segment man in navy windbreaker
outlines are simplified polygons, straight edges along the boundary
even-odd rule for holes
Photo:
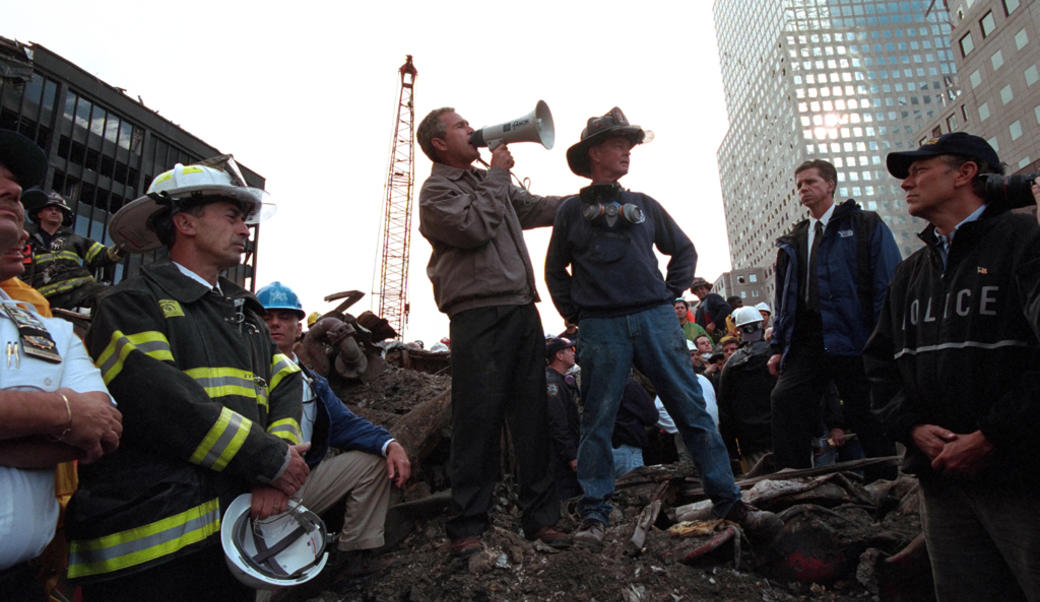
[[[320,514],[345,497],[346,507],[344,526],[339,535],[338,549],[344,553],[341,575],[356,576],[374,573],[386,568],[389,563],[375,556],[371,551],[384,545],[384,523],[390,500],[390,486],[403,487],[410,475],[410,462],[404,449],[386,430],[351,412],[331,389],[326,379],[301,364],[304,379],[303,410],[300,424],[303,441],[312,443],[305,457],[311,472],[297,494],[308,509]],[[257,291],[257,297],[266,310],[265,321],[280,352],[297,362],[292,349],[301,332],[301,321],[305,314],[295,293],[278,281]],[[265,499],[268,503],[283,506],[275,509],[281,512],[289,501],[273,489]],[[329,458],[329,447],[336,448],[344,452]]]
[[[876,213],[862,210],[853,199],[836,206],[833,197],[838,180],[834,165],[820,159],[802,163],[795,171],[796,185],[801,203],[810,211],[810,218],[797,223],[790,233],[777,240],[775,320],[770,342],[773,354],[767,363],[772,374],[780,377],[771,395],[773,445],[777,468],[811,467],[811,441],[820,422],[820,399],[832,379],[840,392],[847,421],[858,436],[868,457],[894,455],[894,444],[884,436],[879,423],[870,410],[869,385],[864,373],[861,353],[875,325],[885,293],[900,257],[893,235]],[[895,467],[883,466],[865,470],[868,480],[895,477]]]

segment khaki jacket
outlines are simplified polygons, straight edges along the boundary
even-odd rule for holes
[[[556,211],[563,197],[544,197],[533,195],[510,183],[509,173],[501,169],[484,170],[476,169],[463,170],[435,162],[430,176],[423,184],[420,194],[420,231],[434,249],[426,270],[434,288],[434,296],[440,311],[450,316],[466,310],[487,306],[528,304],[538,300],[533,269],[522,235],[523,229],[552,225]]]

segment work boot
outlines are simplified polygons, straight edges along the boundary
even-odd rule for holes
[[[378,556],[371,550],[353,550],[341,552],[342,558],[338,560],[336,570],[339,575],[345,577],[360,577],[378,573],[392,566],[393,562],[390,558]]]
[[[479,553],[483,550],[483,545],[479,537],[475,536],[465,536],[451,540],[450,551],[451,555],[456,557],[463,558]]]
[[[595,519],[585,519],[582,523],[578,531],[574,534],[573,539],[576,544],[588,547],[598,548],[602,546],[605,533],[605,524]]]
[[[571,537],[565,533],[558,530],[551,526],[543,526],[535,532],[533,536],[528,539],[536,539],[554,548],[561,549],[569,548],[572,543]]]
[[[760,541],[767,541],[773,538],[783,527],[783,522],[775,513],[761,510],[742,501],[738,501],[730,510],[724,518],[729,521],[739,524],[751,540]]]

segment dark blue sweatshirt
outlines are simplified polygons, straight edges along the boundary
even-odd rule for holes
[[[555,306],[562,316],[574,324],[583,317],[613,317],[631,314],[665,303],[670,304],[693,280],[697,255],[692,243],[658,202],[644,194],[622,190],[619,202],[636,204],[644,211],[647,220],[640,224],[632,224],[620,218],[610,227],[600,218],[592,222],[582,216],[583,203],[578,196],[566,199],[557,212],[546,258],[545,278]],[[670,256],[666,277],[661,276],[654,246],[662,253]]]

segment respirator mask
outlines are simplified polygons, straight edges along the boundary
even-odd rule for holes
[[[645,214],[640,206],[630,203],[621,204],[620,200],[622,188],[616,183],[609,183],[605,184],[594,184],[581,189],[579,195],[583,205],[582,214],[585,219],[592,223],[603,222],[609,227],[613,227],[616,223],[619,216],[626,222],[630,224],[640,224],[646,221]]]

